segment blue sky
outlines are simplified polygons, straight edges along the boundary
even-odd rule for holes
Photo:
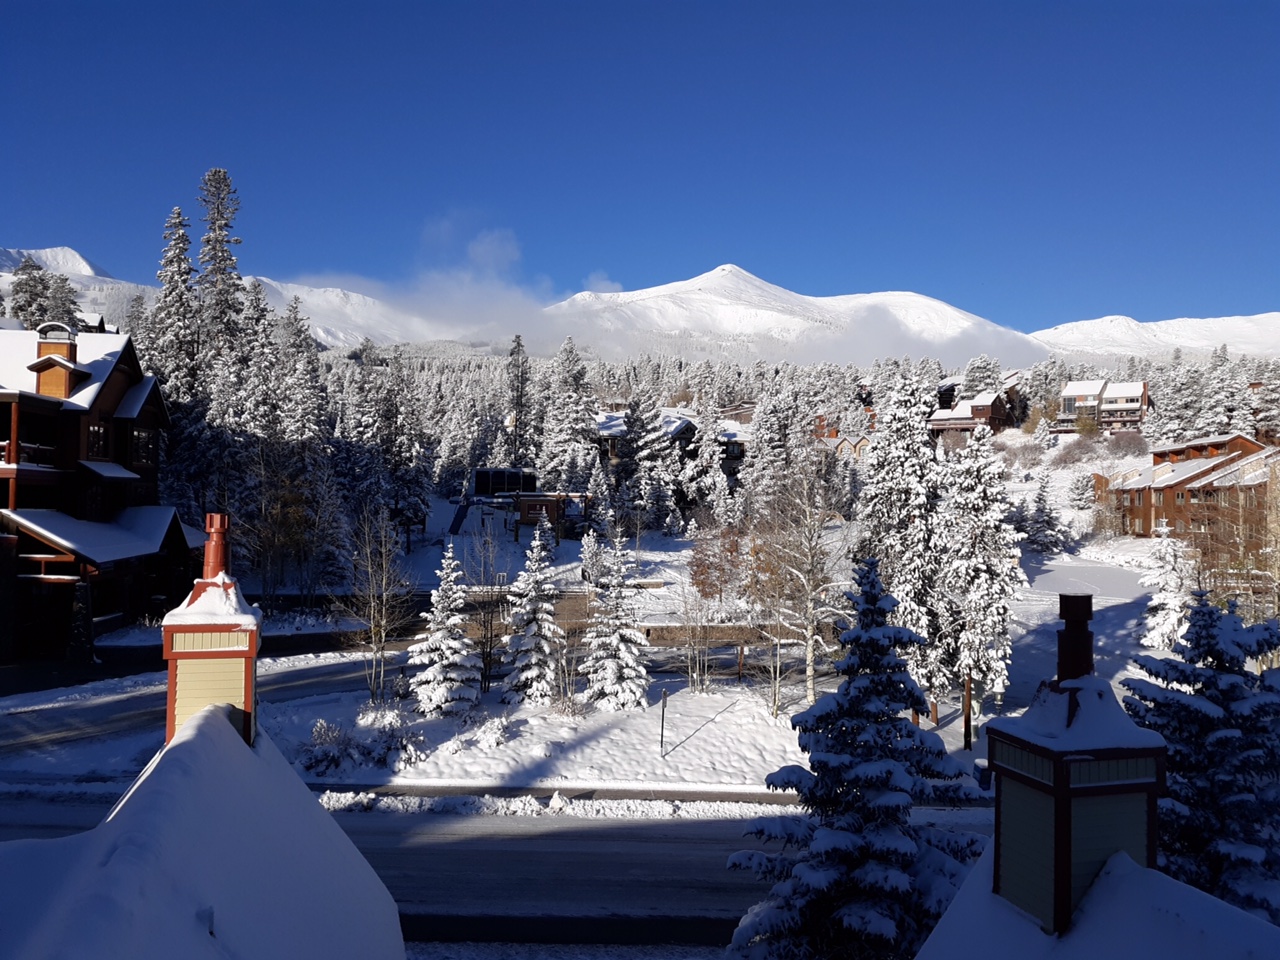
[[[924,293],[1019,330],[1121,312],[1142,320],[1261,313],[1280,306],[1280,2],[1107,1],[858,3],[648,2],[220,2],[216,4],[44,0],[6,5],[0,40],[0,89],[6,91],[0,169],[0,247],[72,246],[120,278],[153,283],[165,216],[175,204],[197,219],[197,182],[208,167],[227,167],[240,194],[241,270],[276,279],[340,285],[459,312],[508,300],[549,302],[587,287],[633,289],[686,278],[728,261],[795,292],[822,295],[902,289]]]

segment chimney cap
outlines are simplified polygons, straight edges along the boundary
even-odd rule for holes
[[[1093,619],[1092,594],[1076,594],[1060,593],[1059,598],[1059,619],[1064,621],[1081,620],[1089,621]]]
[[[62,322],[50,321],[37,326],[36,331],[41,340],[64,340],[75,341],[78,332]]]

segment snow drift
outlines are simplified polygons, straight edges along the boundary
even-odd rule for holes
[[[263,733],[249,749],[230,724],[226,706],[210,706],[191,718],[155,757],[103,822],[84,834],[51,840],[21,840],[0,844],[0,873],[7,877],[4,924],[0,924],[0,955],[8,957],[163,958],[404,958],[397,906],[379,878]]]

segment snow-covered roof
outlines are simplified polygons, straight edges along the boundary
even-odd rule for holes
[[[154,375],[145,375],[142,380],[128,390],[113,413],[114,419],[136,419],[140,412],[148,396],[153,390],[158,389],[158,383]]]
[[[988,723],[988,729],[1002,732],[1048,749],[1071,752],[1113,748],[1161,748],[1166,744],[1160,734],[1136,725],[1117,700],[1110,681],[1092,675],[1058,682],[1057,689],[1050,685],[1042,686],[1021,716],[992,718]],[[1069,706],[1073,698],[1077,705],[1073,715]]]
[[[1106,384],[1106,380],[1090,380],[1088,381],[1068,381],[1061,389],[1060,396],[1085,396],[1100,395]]]
[[[1239,431],[1234,433],[1215,435],[1195,438],[1184,441],[1151,448],[1150,453],[1155,454],[1181,450],[1192,447],[1212,445],[1220,446],[1235,438],[1240,438],[1252,442],[1257,442]]]
[[[249,748],[231,724],[227,705],[208,707],[190,718],[143,772],[103,822],[88,832],[60,838],[0,843],[0,875],[6,876],[5,921],[0,927],[0,956],[171,958],[280,957],[357,957],[386,960],[405,956],[397,907],[380,878],[263,732]]]
[[[1250,486],[1267,482],[1273,461],[1280,461],[1280,449],[1269,448],[1246,456],[1235,458],[1212,458],[1216,460],[1226,459],[1233,460],[1224,467],[1188,483],[1188,487],[1197,489],[1214,485],[1237,486]]]
[[[210,580],[197,581],[197,589],[193,590],[179,606],[167,613],[162,620],[162,626],[202,624],[218,624],[231,625],[246,629],[255,629],[260,626],[262,618],[261,610],[248,604],[240,592],[236,582],[223,572]]]
[[[1108,383],[1102,393],[1102,399],[1118,399],[1141,398],[1145,391],[1145,382],[1118,382]]]
[[[929,415],[929,421],[938,421],[958,419],[972,419],[974,415],[972,410],[973,400],[960,400],[951,408],[939,408]]]
[[[74,388],[71,396],[62,402],[66,406],[88,409],[92,404],[102,384],[121,357],[128,339],[127,335],[100,333],[81,333],[76,337],[77,368],[87,374],[86,378]],[[37,393],[37,376],[29,367],[37,360],[38,333],[34,331],[0,330],[0,389],[16,390],[31,393]]]
[[[998,394],[994,391],[983,391],[971,398],[970,403],[977,406],[991,406],[995,401]]]
[[[119,513],[113,522],[96,522],[77,519],[55,510],[39,509],[0,510],[0,514],[13,522],[21,529],[40,539],[62,548],[92,563],[97,564],[157,554],[171,526],[177,521],[175,508],[167,506],[141,506],[127,508]]]
[[[1157,957],[1161,960],[1241,960],[1280,956],[1280,928],[1154,870],[1139,866],[1123,851],[1112,856],[1088,889],[1074,915],[1071,928],[1060,936],[1044,933],[1033,918],[993,891],[994,846],[992,842],[976,863],[952,903],[918,953],[915,960],[988,960],[992,955],[1023,960],[1102,960],[1114,957]]]
[[[121,479],[126,480],[139,479],[139,475],[112,461],[101,461],[79,460],[79,464],[100,476],[107,479]]]
[[[598,434],[603,437],[623,437],[626,432],[625,424],[626,412],[598,412],[593,416],[596,422]],[[661,408],[663,428],[668,435],[674,435],[693,422],[687,411],[676,408]]]
[[[1137,472],[1128,480],[1112,483],[1112,489],[1121,490],[1143,489],[1148,488],[1158,489],[1185,483],[1201,474],[1218,470],[1236,460],[1240,456],[1234,452],[1214,457],[1197,458],[1149,466]]]

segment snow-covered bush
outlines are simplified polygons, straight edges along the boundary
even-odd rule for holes
[[[482,750],[492,750],[510,740],[510,720],[506,713],[489,719],[476,729],[472,742]]]
[[[1149,452],[1148,442],[1139,431],[1121,431],[1113,434],[1106,442],[1106,448],[1109,455],[1116,458],[1122,458],[1146,456]]]
[[[1079,464],[1095,458],[1097,454],[1097,446],[1091,438],[1084,436],[1076,436],[1069,442],[1061,446],[1050,460],[1050,466],[1058,469]]]

